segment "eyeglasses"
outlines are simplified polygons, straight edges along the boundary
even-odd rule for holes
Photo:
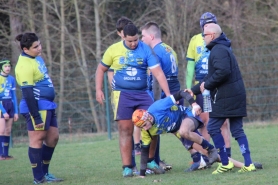
[[[206,37],[208,35],[212,35],[216,33],[208,33],[206,34],[202,33],[202,37]]]

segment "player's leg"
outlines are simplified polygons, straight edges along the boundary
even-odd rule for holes
[[[221,164],[218,167],[212,174],[217,174],[225,172],[232,170],[234,166],[232,162],[229,161],[225,148],[225,144],[224,139],[221,133],[221,127],[225,121],[225,118],[210,118],[207,127],[207,129],[214,143],[217,150],[221,160]]]
[[[209,118],[209,113],[207,112],[202,112],[199,116],[202,121],[204,125],[203,127],[199,128],[199,130],[202,136],[208,141],[210,141],[210,135],[208,133],[207,129],[207,125]],[[198,94],[200,95],[196,95],[196,102],[202,109],[203,111],[203,98],[202,94]]]
[[[183,144],[190,154],[193,161],[193,162],[190,167],[184,172],[190,172],[195,171],[197,170],[206,168],[209,164],[207,164],[203,157],[203,156],[200,152],[196,150],[192,147],[193,143],[192,141],[182,138],[181,139],[181,140]],[[206,152],[208,151],[206,150],[205,150]],[[209,162],[208,160],[207,162]]]
[[[3,154],[6,159],[6,160],[11,159],[13,159],[13,157],[9,155],[9,148],[10,138],[12,127],[13,121],[13,117],[11,118],[10,116],[10,119],[6,120],[5,135],[4,133],[5,137],[4,135],[5,138],[4,139]]]
[[[43,172],[45,175],[46,180],[49,182],[58,182],[63,180],[59,178],[56,178],[53,174],[49,173],[49,167],[54,151],[59,139],[59,133],[56,115],[55,110],[47,110],[46,113],[45,125],[49,125],[47,132],[46,137],[42,146],[42,166]]]
[[[213,145],[211,145],[208,141],[204,139],[198,134],[194,131],[197,129],[201,126],[203,126],[203,125],[200,120],[195,119],[197,118],[190,117],[188,117],[183,120],[178,132],[180,135],[182,137],[196,143],[201,145],[204,149],[208,150],[209,159],[209,163],[211,164],[215,162],[217,160],[218,156],[217,157],[217,152]]]
[[[132,177],[133,173],[132,169],[137,165],[132,165],[132,157],[135,157],[132,155],[133,141],[132,143],[133,136],[133,132],[134,126],[131,120],[132,114],[134,110],[134,108],[137,103],[138,102],[134,101],[134,96],[135,96],[133,92],[129,92],[113,91],[112,102],[112,106],[114,113],[114,120],[117,121],[119,134],[119,144],[123,168],[123,177]]]
[[[3,150],[4,152],[4,147],[5,135],[5,131],[6,123],[5,119],[0,117],[0,160],[5,160],[4,154]],[[1,114],[2,116],[2,113]]]
[[[122,161],[124,172],[127,171],[125,174],[123,174],[124,177],[133,176],[132,167],[132,145],[133,145],[132,140],[133,129],[133,125],[131,120],[119,120],[117,121],[118,125],[119,137],[119,142],[120,150]]]
[[[257,170],[252,162],[249,146],[248,140],[246,134],[244,133],[243,126],[242,117],[232,117],[234,118],[230,118],[230,127],[232,135],[236,140],[237,141],[240,148],[241,153],[244,158],[244,165],[239,172],[253,171]]]
[[[141,135],[141,129],[138,127],[134,126],[134,131],[133,135],[134,141],[134,145],[135,155],[140,155],[141,153],[141,145],[140,141]]]
[[[230,134],[231,136],[230,128],[229,119],[226,119],[224,123],[221,128],[221,132],[224,139],[226,150],[226,154],[227,152],[228,157],[231,157],[231,138]]]
[[[39,130],[35,128],[34,129],[35,124],[32,120],[29,113],[26,113],[22,115],[25,117],[27,124],[28,133],[29,139],[29,145],[28,154],[32,169],[34,178],[34,182],[42,182],[46,181],[44,176],[45,174],[43,173],[41,161],[42,161],[42,144],[46,136],[46,132],[48,132],[43,128]]]

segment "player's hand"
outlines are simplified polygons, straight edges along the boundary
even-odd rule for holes
[[[200,90],[202,94],[205,89],[204,85],[205,83],[206,82],[202,82],[200,86]]]
[[[40,123],[40,124],[35,125],[35,128],[43,128],[45,124],[44,123]]]
[[[17,121],[19,116],[17,115],[19,114],[14,114],[14,121]]]
[[[185,89],[184,92],[188,92],[193,98],[194,94],[193,91],[190,89]]]
[[[8,120],[9,118],[9,114],[5,113],[4,112],[3,116],[5,120]]]
[[[98,90],[96,92],[96,99],[100,104],[104,104],[103,103],[105,100],[103,92],[104,91]]]
[[[202,109],[201,108],[197,103],[193,103],[192,106],[192,112],[194,116],[197,116],[201,114],[202,113]]]

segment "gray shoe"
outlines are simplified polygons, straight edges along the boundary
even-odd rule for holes
[[[263,169],[263,165],[261,163],[257,162],[253,162],[254,165],[256,169]]]
[[[218,152],[216,148],[212,148],[214,149],[208,150],[208,154],[209,164],[211,164],[211,165],[218,160]]]
[[[159,163],[159,166],[165,170],[166,171],[170,171],[172,169],[172,165],[166,164],[165,161],[161,160]]]

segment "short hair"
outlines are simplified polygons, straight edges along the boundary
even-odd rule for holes
[[[132,21],[126,17],[124,16],[123,16],[117,20],[116,26],[116,30],[119,32],[121,32],[127,24],[132,23]]]
[[[150,21],[152,22],[148,22],[143,26],[141,27],[141,31],[144,30],[146,30],[151,33],[154,34],[155,38],[161,38],[161,32],[160,28],[156,22],[154,22]]]
[[[20,34],[16,36],[15,40],[16,40],[20,42],[20,46],[23,51],[23,49],[24,47],[28,49],[31,47],[34,42],[39,40],[37,35],[34,33],[23,33],[25,34]]]
[[[130,23],[126,25],[123,30],[124,34],[124,37],[129,36],[136,36],[134,35],[138,34],[138,29],[134,24]]]

